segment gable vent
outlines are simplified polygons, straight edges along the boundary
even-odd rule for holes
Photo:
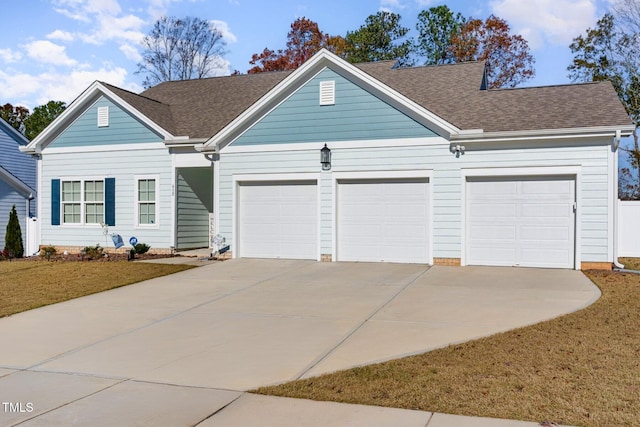
[[[320,81],[320,105],[335,105],[335,81],[331,80],[329,81]]]
[[[108,127],[109,125],[109,108],[110,107],[107,106],[103,107],[98,107],[97,110],[97,126],[100,127]]]

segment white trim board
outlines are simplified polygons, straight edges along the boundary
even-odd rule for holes
[[[269,152],[296,151],[308,151],[319,150],[326,144],[331,150],[336,149],[384,148],[412,147],[413,146],[437,146],[448,147],[451,143],[442,137],[435,136],[433,137],[390,139],[370,140],[328,141],[304,143],[270,144],[261,144],[241,146],[236,146],[231,144],[221,149],[221,154]]]
[[[129,151],[152,150],[156,150],[160,149],[167,150],[166,146],[161,141],[156,143],[145,143],[123,144],[101,145],[79,146],[58,148],[54,147],[45,149],[42,153],[43,155],[52,154],[89,153],[96,152],[110,152]]]

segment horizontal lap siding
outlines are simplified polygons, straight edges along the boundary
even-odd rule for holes
[[[50,144],[50,147],[61,148],[100,145],[111,145],[158,142],[163,138],[152,131],[134,117],[111,101],[103,96],[84,112]],[[109,107],[109,127],[97,127],[97,111],[98,107]]]
[[[437,258],[460,258],[462,225],[461,168],[504,168],[508,167],[581,166],[582,177],[580,198],[582,203],[581,220],[581,244],[582,259],[588,261],[608,261],[608,199],[611,189],[607,182],[608,174],[609,145],[604,140],[601,146],[581,147],[549,147],[534,149],[469,150],[458,158],[449,152],[449,144],[443,140],[443,144],[405,147],[380,147],[345,149],[332,148],[332,171],[322,173],[321,181],[320,234],[322,254],[330,254],[332,249],[332,236],[333,190],[331,172],[339,172],[405,170],[433,170],[433,255]],[[320,172],[318,150],[269,153],[222,154],[220,165],[220,231],[229,241],[232,236],[231,224],[232,178],[233,174]],[[433,144],[433,138],[426,138],[425,143]]]
[[[12,206],[15,205],[21,229],[23,240],[23,246],[25,243],[26,231],[26,226],[25,221],[27,216],[26,209],[26,200],[24,196],[19,193],[10,185],[0,179],[0,250],[4,249],[5,241],[5,234]]]
[[[433,136],[433,132],[351,82],[329,69],[325,69],[249,129],[232,144],[236,146],[346,140],[388,139]],[[325,80],[335,80],[335,105],[319,105],[319,83]]]
[[[184,170],[179,170],[177,177],[177,184],[176,188],[177,194],[177,242],[176,247],[180,249],[187,248],[209,247],[209,215],[210,211],[205,204],[211,207],[212,187],[212,178],[211,168],[201,170],[203,171],[190,169]],[[199,190],[209,193],[207,199],[204,203],[190,185],[200,185],[204,188]]]
[[[172,244],[172,169],[171,158],[165,149],[151,149],[116,152],[98,152],[58,154],[44,154],[42,162],[42,218],[40,218],[42,237],[41,243],[65,246],[112,245],[110,237],[106,243],[101,227],[93,225],[81,226],[51,226],[51,179],[76,178],[80,179],[114,177],[116,181],[116,225],[109,228],[109,233],[119,233],[128,243],[129,237],[135,236],[139,242],[148,244],[153,248],[169,248]],[[160,187],[158,198],[159,206],[159,228],[135,228],[135,213],[134,209],[136,191],[134,175],[159,175]]]

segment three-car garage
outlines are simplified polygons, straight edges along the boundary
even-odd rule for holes
[[[419,263],[433,263],[433,177],[424,174],[420,176],[402,175],[398,177],[338,174],[334,179],[330,196],[320,194],[319,179],[302,179],[237,182],[236,207],[237,257],[306,259],[320,260],[322,253],[330,252],[334,261]],[[462,176],[462,205],[458,214],[461,224],[461,261],[463,265],[473,265],[575,268],[576,216],[576,177],[572,175],[482,176]],[[331,250],[322,250],[321,235],[332,237]],[[325,226],[331,229],[322,231],[321,218],[325,218]]]

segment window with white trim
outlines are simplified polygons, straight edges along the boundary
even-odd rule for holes
[[[137,194],[137,200],[136,204],[137,208],[137,225],[142,226],[154,226],[157,224],[158,208],[157,191],[158,179],[154,177],[145,177],[143,178],[137,178],[136,182]]]
[[[61,192],[62,218],[64,224],[100,224],[104,222],[104,180],[68,180],[61,182]]]

